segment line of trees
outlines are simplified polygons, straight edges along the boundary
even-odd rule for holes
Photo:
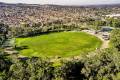
[[[97,20],[93,19],[86,22],[88,26],[89,24],[89,26],[92,25],[92,27],[90,27],[96,30],[99,30],[100,28],[100,26],[108,26],[116,28],[120,28],[120,19],[118,18],[108,18],[101,20]]]
[[[19,37],[25,37],[32,36],[44,33],[53,32],[67,31],[74,30],[80,30],[80,27],[78,25],[72,24],[71,25],[59,24],[58,23],[56,24],[50,23],[52,24],[46,24],[36,23],[32,24],[34,25],[24,24],[23,24],[18,27],[11,27],[10,30],[12,37],[14,36]]]

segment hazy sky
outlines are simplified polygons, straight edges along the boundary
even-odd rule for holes
[[[56,4],[67,5],[65,4],[70,5],[78,5],[91,4],[107,4],[116,3],[120,3],[120,0],[0,0],[0,2],[14,3],[23,3],[36,4]]]

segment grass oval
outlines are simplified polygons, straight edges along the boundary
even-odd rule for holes
[[[89,52],[95,50],[95,49],[100,47],[102,43],[102,41],[96,37],[83,32],[61,32],[57,33],[52,33],[38,36],[25,38],[17,38],[16,41],[16,45],[20,47],[28,47],[25,49],[18,50],[20,51],[20,55],[31,57],[33,56],[40,57],[53,57],[57,56],[62,57],[70,57],[77,56],[84,52],[84,53]]]

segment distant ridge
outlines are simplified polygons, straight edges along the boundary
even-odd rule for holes
[[[48,6],[59,7],[90,7],[95,8],[93,7],[97,8],[96,7],[100,8],[109,7],[120,7],[120,3],[116,4],[96,4],[88,5],[90,4],[86,5],[63,5],[49,4],[34,4],[20,3],[10,3],[0,2],[0,6],[42,6],[40,5],[44,6]]]
[[[43,5],[52,6],[64,6],[68,7],[66,6],[71,7],[120,7],[120,3],[116,4],[98,4],[86,5],[62,5],[50,4],[45,4]]]

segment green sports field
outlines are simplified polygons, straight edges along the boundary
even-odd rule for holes
[[[17,47],[22,48],[23,46],[23,49],[16,49],[20,51],[20,55],[31,57],[33,56],[40,57],[53,57],[57,56],[62,57],[71,57],[80,55],[81,53],[85,53],[95,50],[96,48],[100,48],[100,47],[102,43],[102,41],[94,36],[88,34],[83,32],[60,32],[56,33],[51,33],[37,36],[25,38],[18,38],[16,39],[16,43]]]

